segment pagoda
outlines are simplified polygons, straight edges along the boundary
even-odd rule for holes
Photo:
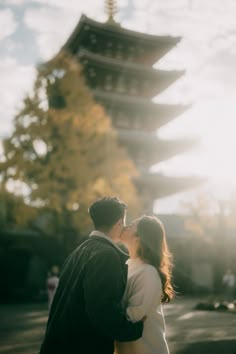
[[[158,173],[150,173],[150,167],[190,148],[196,142],[186,139],[170,140],[170,141],[159,139],[156,131],[185,111],[190,106],[153,103],[153,98],[165,90],[183,75],[184,71],[167,71],[154,69],[153,65],[157,62],[177,44],[182,39],[178,37],[150,35],[123,28],[114,20],[115,5],[113,0],[107,0],[108,22],[100,23],[82,15],[78,24],[62,49],[67,51],[79,60],[82,65],[85,78],[95,100],[102,104],[112,121],[113,126],[117,132],[119,141],[127,150],[129,155],[139,171],[139,176],[135,181],[145,205],[145,212],[152,211],[154,200],[176,193],[200,182],[194,178],[169,177]]]

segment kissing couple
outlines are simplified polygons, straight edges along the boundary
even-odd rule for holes
[[[89,209],[89,213],[94,225],[94,230],[86,241],[73,251],[64,264],[55,296],[50,311],[45,334],[39,354],[114,354],[168,354],[169,352],[165,336],[165,322],[161,303],[169,302],[174,294],[171,282],[171,274],[172,266],[170,253],[167,246],[164,227],[159,219],[153,216],[142,216],[126,226],[126,204],[117,197],[105,197],[94,202]],[[121,241],[128,248],[129,255],[118,246]]]

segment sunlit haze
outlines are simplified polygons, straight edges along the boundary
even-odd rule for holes
[[[190,109],[160,130],[158,134],[161,138],[199,137],[200,142],[199,146],[160,164],[152,169],[170,175],[185,175],[204,176],[208,178],[208,183],[200,188],[209,189],[218,198],[227,198],[236,186],[236,166],[235,162],[236,142],[235,136],[236,124],[236,93],[235,89],[236,75],[236,0],[145,0],[118,0],[118,10],[117,19],[123,26],[142,32],[164,35],[182,36],[182,42],[154,66],[163,69],[186,69],[186,75],[157,98],[158,102],[192,104]],[[61,47],[76,25],[82,13],[98,21],[105,21],[104,0],[69,0],[36,0],[32,1],[22,0],[2,0],[0,7],[0,77],[0,113],[1,119],[0,136],[6,136],[11,132],[14,113],[21,103],[22,98],[31,87],[35,76],[35,66],[38,62],[50,59]],[[177,212],[184,199],[193,197],[194,193],[198,193],[199,189],[189,191],[159,201],[156,206],[157,212]]]

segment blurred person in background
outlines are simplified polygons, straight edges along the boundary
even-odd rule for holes
[[[48,297],[48,306],[50,312],[51,305],[57,288],[59,281],[59,269],[57,266],[53,266],[51,270],[51,271],[48,272],[48,276],[47,278],[46,285]]]
[[[232,271],[231,269],[227,269],[226,273],[223,276],[222,282],[223,284],[223,291],[225,296],[225,300],[229,302],[233,302],[234,300],[234,295],[236,280],[235,276]]]

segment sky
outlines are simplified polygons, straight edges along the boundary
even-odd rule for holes
[[[236,165],[235,161],[236,143],[235,135],[236,127],[236,92],[235,88],[236,74],[236,0],[117,0],[118,10],[116,17],[123,27],[151,34],[181,36],[183,40],[154,66],[160,69],[186,69],[186,75],[156,98],[157,102],[178,103],[192,103],[192,108],[158,131],[158,135],[163,138],[199,137],[201,143],[195,148],[155,166],[154,171],[171,175],[199,175],[208,177],[208,183],[202,187],[157,201],[156,212],[174,212],[181,209],[181,204],[184,199],[193,198],[197,192],[209,191],[219,198],[228,198],[236,186]],[[0,0],[0,138],[9,135],[12,130],[12,118],[21,105],[22,99],[31,89],[36,75],[36,65],[51,58],[58,52],[77,24],[82,13],[98,21],[105,21],[104,0]]]

